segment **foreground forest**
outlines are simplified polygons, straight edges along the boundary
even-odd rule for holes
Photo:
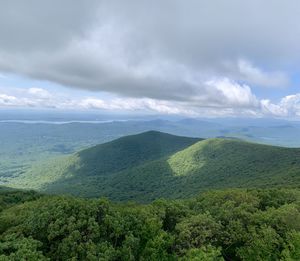
[[[192,199],[180,200],[157,200],[150,204],[144,205],[133,203],[113,203],[105,199],[84,199],[62,196],[48,196],[31,192],[2,189],[0,193],[0,261],[33,260],[175,260],[205,260],[209,261],[234,260],[260,261],[283,260],[287,261],[300,260],[300,191],[290,189],[226,190],[212,191],[203,193]]]

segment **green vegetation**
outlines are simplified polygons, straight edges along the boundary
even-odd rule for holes
[[[264,119],[258,120],[226,119],[226,121],[221,119],[209,120],[186,119],[178,121],[158,120],[134,120],[99,123],[74,123],[58,124],[40,123],[32,121],[32,123],[12,122],[0,122],[0,184],[7,185],[16,178],[25,173],[36,163],[47,162],[63,155],[69,155],[83,149],[121,137],[151,130],[155,130],[183,136],[208,138],[217,137],[234,137],[261,143],[292,147],[300,147],[300,141],[299,137],[300,127],[299,123],[288,121],[277,121]],[[55,121],[60,117],[43,115],[32,119]],[[1,120],[13,119],[11,115],[0,115]],[[71,118],[61,118],[59,119],[67,121]],[[22,119],[22,115],[16,116]]]
[[[141,205],[133,203],[112,203],[105,199],[84,199],[62,196],[42,196],[29,192],[3,190],[0,194],[0,202],[13,202],[0,208],[0,260],[6,261],[31,260],[89,260],[171,260],[194,261],[198,260],[215,261],[227,260],[268,261],[278,260],[287,261],[300,260],[300,190],[282,189],[252,190],[233,189],[235,190],[209,191],[189,200],[157,200],[149,205]]]
[[[35,260],[174,260],[188,261],[205,260],[212,261],[267,260],[295,261],[300,259],[300,149],[285,148],[251,143],[234,139],[203,139],[182,137],[154,131],[150,131],[136,135],[128,136],[83,150],[71,155],[51,157],[48,162],[41,162],[25,169],[17,175],[10,176],[6,183],[11,187],[33,189],[48,193],[61,193],[94,198],[93,199],[75,198],[71,196],[46,195],[31,191],[21,191],[6,187],[0,187],[0,261]],[[128,203],[116,203],[124,200]],[[103,196],[107,197],[113,201],[106,200]]]
[[[87,147],[112,140],[121,136],[130,134],[139,129],[132,126],[126,126],[122,127],[122,123],[91,124],[85,123],[53,124],[44,124],[38,123],[34,124],[16,123],[6,123],[0,122],[0,184],[5,185],[15,178],[24,173],[35,163],[46,162],[53,159],[54,160],[59,156],[70,154]]]
[[[33,200],[35,200],[41,197],[41,195],[33,191],[23,191],[15,190],[13,189],[0,186],[0,212],[3,210],[13,206],[20,203],[27,202]]]
[[[58,186],[62,188],[62,193],[76,191],[77,195],[87,196],[87,194],[95,196],[99,196],[99,185],[104,186],[103,182],[109,180],[115,173],[119,173],[123,171],[170,155],[199,141],[201,139],[181,137],[158,132],[151,131],[137,135],[128,136],[81,151],[70,156],[65,156],[53,159],[48,162],[34,165],[31,169],[20,176],[15,178],[9,185],[19,188],[27,188],[53,192],[48,187],[55,186],[54,192],[57,192]],[[69,189],[64,189],[65,184]],[[91,184],[95,188],[90,188]]]
[[[169,198],[186,198],[196,195],[201,191],[205,191],[210,189],[237,188],[300,187],[300,149],[285,148],[256,144],[237,140],[225,139],[212,139],[202,140],[175,136],[158,132],[151,131],[142,134],[129,136],[84,150],[71,156],[66,156],[56,159],[45,164],[39,164],[9,184],[17,188],[29,188],[51,193],[66,193],[78,196],[91,197],[104,196],[116,201],[123,201],[132,200],[142,202],[150,202],[160,197]]]
[[[30,170],[33,165],[42,163],[46,164],[49,160],[54,162],[58,158],[65,155],[69,155],[85,148],[113,140],[117,138],[146,131],[153,129],[162,130],[180,135],[184,134],[188,136],[201,136],[205,128],[201,128],[200,132],[194,128],[192,132],[183,124],[160,120],[154,121],[121,121],[102,123],[72,123],[60,124],[38,123],[0,122],[0,184],[7,185],[16,178]],[[217,136],[219,133],[213,132]]]

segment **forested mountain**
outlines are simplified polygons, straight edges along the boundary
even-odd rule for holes
[[[12,118],[7,114],[0,110],[0,185],[9,185],[11,181],[31,168],[34,164],[51,160],[61,156],[70,155],[80,150],[111,141],[118,138],[140,133],[151,130],[159,131],[181,136],[208,138],[219,137],[231,137],[266,144],[290,147],[300,147],[300,123],[282,120],[260,119],[196,119],[168,120],[160,118],[145,119],[114,120],[101,117],[99,122],[90,120],[99,118],[91,118],[83,115],[73,118],[59,118],[58,115],[49,117],[46,115],[35,117],[28,115],[22,120],[22,115],[17,115]]]
[[[208,189],[233,188],[243,187],[247,188],[282,187],[300,187],[300,149],[283,148],[246,142],[234,139],[209,139],[203,140],[176,136],[159,132],[151,131],[136,135],[128,136],[78,152],[72,155],[50,161],[46,164],[38,164],[30,170],[14,180],[12,186],[22,188],[29,188],[52,193],[69,193],[75,195],[87,197],[94,197],[105,196],[117,201],[124,201],[131,200],[143,202],[149,202],[158,198],[188,198]]]
[[[124,261],[132,260],[189,261],[220,261],[224,260],[237,261],[241,260],[248,261],[295,261],[300,260],[300,195],[299,190],[276,189],[260,190],[236,190],[210,191],[188,200],[158,200],[148,205],[141,205],[133,203],[116,204],[104,199],[84,199],[62,196],[45,196],[33,192],[11,191],[0,191],[0,260],[9,261],[29,260],[33,261],[56,260],[87,260],[91,261],[95,260]]]

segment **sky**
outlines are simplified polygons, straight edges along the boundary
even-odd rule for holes
[[[254,0],[248,1],[226,0],[130,0],[126,1],[108,0],[53,0],[49,1],[31,0],[22,1],[14,0],[0,0],[0,108],[21,110],[30,108],[36,110],[49,109],[61,111],[100,111],[120,113],[148,113],[197,117],[271,117],[289,119],[300,119],[300,2],[296,0]]]

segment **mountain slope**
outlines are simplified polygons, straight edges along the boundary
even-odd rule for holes
[[[235,140],[213,139],[208,139],[197,143],[164,159],[157,160],[129,170],[121,172],[115,175],[102,186],[102,193],[111,198],[117,200],[134,200],[138,199],[144,201],[152,200],[160,197],[173,198],[183,198],[190,197],[204,190],[226,188],[241,188],[292,187],[300,187],[300,149],[292,149],[256,144]]]
[[[138,165],[150,160],[155,160],[187,147],[200,140],[201,139],[195,138],[181,137],[155,131],[150,131],[140,134],[127,136],[107,143],[98,145],[88,149],[79,152],[75,155],[80,158],[80,173],[87,175],[109,175],[115,172],[130,168]]]
[[[71,183],[65,186],[69,187],[73,184],[69,179],[80,180],[80,183],[85,183],[85,181],[100,177],[104,178],[118,172],[135,167],[146,162],[152,161],[170,155],[187,147],[202,139],[196,138],[184,137],[153,131],[149,131],[140,134],[127,136],[102,144],[80,151],[70,156],[62,156],[49,161],[34,165],[32,168],[21,176],[14,179],[10,185],[19,188],[27,188],[43,190],[46,184],[56,182],[61,183],[66,180]]]
[[[77,195],[92,197],[106,196],[115,200],[126,200],[149,201],[160,197],[175,198],[189,197],[207,189],[211,189],[239,187],[296,187],[300,185],[300,149],[292,149],[256,144],[237,140],[223,139],[210,139],[197,141],[196,139],[184,138],[156,132],[148,132],[138,135],[130,136],[123,138],[79,152],[71,157],[65,158],[33,171],[29,184],[34,180],[38,181],[40,190],[53,193],[69,193]],[[49,177],[56,177],[44,183],[43,177]],[[42,170],[48,168],[47,172]]]

